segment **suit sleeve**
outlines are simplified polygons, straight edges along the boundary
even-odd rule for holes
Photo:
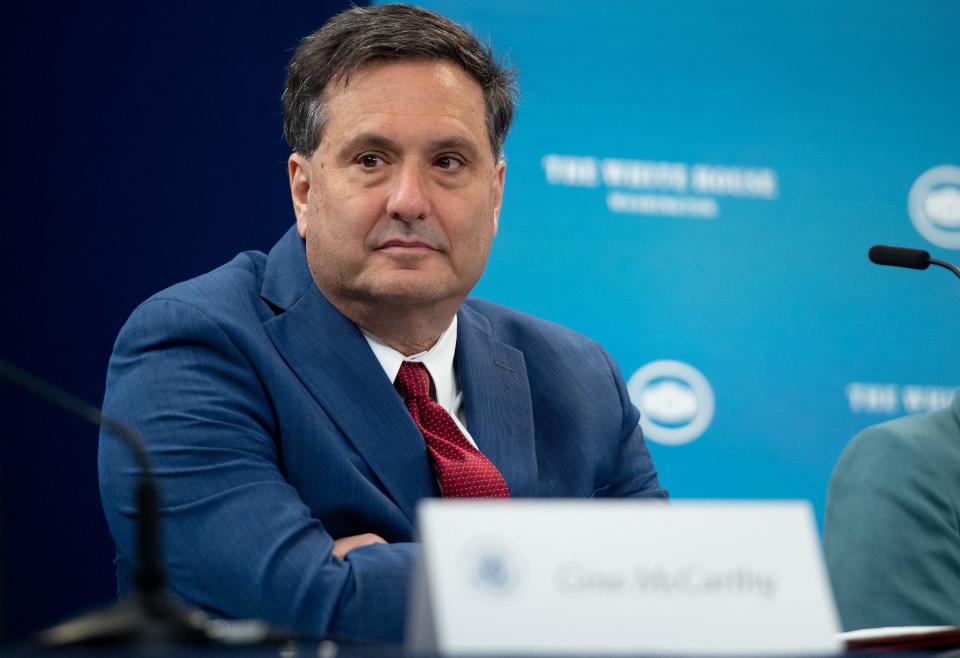
[[[622,419],[615,474],[610,483],[594,492],[593,497],[637,497],[666,499],[669,493],[660,485],[657,472],[650,455],[639,423],[640,413],[631,401],[618,368],[606,351],[600,348],[615,383],[622,411]]]
[[[960,543],[956,508],[948,493],[952,490],[943,477],[957,477],[957,473],[943,474],[941,461],[930,453],[925,442],[884,426],[876,426],[855,437],[838,462],[830,483],[825,522],[825,555],[844,628],[849,630],[867,627],[956,624],[960,608]]]
[[[260,617],[303,634],[399,641],[402,635],[409,574],[416,547],[408,543],[357,548],[344,561],[332,556],[333,540],[284,477],[279,456],[278,427],[267,390],[251,363],[223,329],[200,309],[183,301],[156,299],[143,304],[127,322],[117,341],[108,372],[104,411],[136,426],[147,439],[160,489],[163,554],[171,587],[187,600],[218,616],[237,618]],[[101,434],[99,462],[102,498],[110,528],[118,547],[118,579],[121,591],[128,587],[130,567],[135,558],[135,514],[133,496],[136,467],[128,451],[115,438]]]

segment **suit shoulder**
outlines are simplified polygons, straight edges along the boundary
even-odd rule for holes
[[[532,344],[551,345],[556,349],[586,351],[595,353],[603,350],[597,342],[557,323],[539,318],[496,303],[475,298],[469,298],[464,305],[472,318],[486,324],[490,331],[502,341],[520,348],[528,347]]]
[[[960,427],[949,408],[937,411],[898,418],[871,426],[858,433],[850,443],[846,450],[859,453],[901,451],[918,454],[931,454],[956,453],[960,456]]]
[[[902,477],[908,472],[923,473],[936,477],[943,471],[953,471],[960,468],[960,428],[949,408],[929,413],[903,417],[868,427],[856,435],[846,447],[837,464],[834,474],[834,479],[860,474],[858,479],[888,482],[893,478]]]
[[[259,302],[259,292],[262,284],[266,255],[258,251],[247,251],[239,254],[230,261],[209,272],[173,285],[153,295],[139,305],[131,317],[147,313],[160,302],[172,302],[194,307],[214,319],[235,317],[244,314],[245,309],[253,313]]]
[[[271,313],[268,307],[259,297],[266,257],[262,252],[243,252],[227,263],[209,272],[169,287],[151,296],[136,307],[120,329],[114,347],[114,354],[136,351],[172,340],[196,340],[203,336],[220,340],[224,334],[234,337],[256,330]]]

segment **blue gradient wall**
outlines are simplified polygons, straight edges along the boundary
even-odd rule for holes
[[[922,247],[948,260],[960,261],[960,39],[960,11],[955,3],[715,2],[683,0],[676,2],[429,2],[425,4],[469,25],[520,70],[523,97],[507,150],[506,201],[492,260],[475,293],[572,327],[602,342],[618,361],[640,408],[663,481],[676,497],[810,498],[821,517],[829,474],[843,446],[861,427],[943,405],[960,384],[956,329],[960,320],[960,281],[944,271],[919,272],[879,268],[866,260],[867,247],[877,242]]]
[[[960,381],[952,331],[960,317],[960,288],[946,273],[882,270],[865,262],[865,249],[874,242],[903,243],[958,261],[956,197],[960,182],[940,165],[960,166],[959,13],[955,3],[681,2],[426,2],[473,27],[520,68],[524,96],[508,149],[507,199],[494,254],[477,294],[571,326],[607,345],[633,384],[652,437],[659,433],[676,444],[651,443],[665,482],[677,496],[804,497],[821,508],[829,471],[847,438],[869,423],[937,405]],[[5,124],[2,233],[4,290],[0,353],[94,402],[101,398],[106,362],[117,330],[136,303],[164,286],[210,269],[243,249],[267,249],[292,221],[285,177],[279,98],[288,50],[344,2],[310,3],[14,5],[7,9],[2,50]],[[0,394],[4,638],[9,640],[113,596],[112,548],[98,503],[95,432],[3,384]],[[914,217],[944,244],[933,243],[912,223],[907,198],[916,185]]]
[[[47,378],[95,404],[102,399],[107,360],[118,330],[135,305],[157,290],[218,266],[243,249],[267,249],[293,222],[285,169],[288,151],[282,137],[280,98],[285,64],[298,41],[347,4],[345,0],[306,3],[17,3],[5,9],[2,67],[4,137],[0,239],[3,285],[0,355]],[[100,507],[96,469],[97,431],[0,381],[0,567],[0,641],[12,641],[72,613],[114,598],[113,550]]]

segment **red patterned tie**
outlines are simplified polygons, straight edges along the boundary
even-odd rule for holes
[[[422,432],[440,483],[442,497],[490,498],[510,498],[509,489],[497,468],[469,442],[443,407],[429,397],[431,378],[423,363],[404,361],[400,368],[395,383],[414,421]]]

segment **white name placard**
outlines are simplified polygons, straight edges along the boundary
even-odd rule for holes
[[[422,555],[412,590],[407,642],[409,651],[451,654],[635,654],[764,655],[829,654],[841,652],[838,618],[824,567],[812,511],[804,501],[559,501],[555,500],[463,501],[431,499],[418,508]]]

